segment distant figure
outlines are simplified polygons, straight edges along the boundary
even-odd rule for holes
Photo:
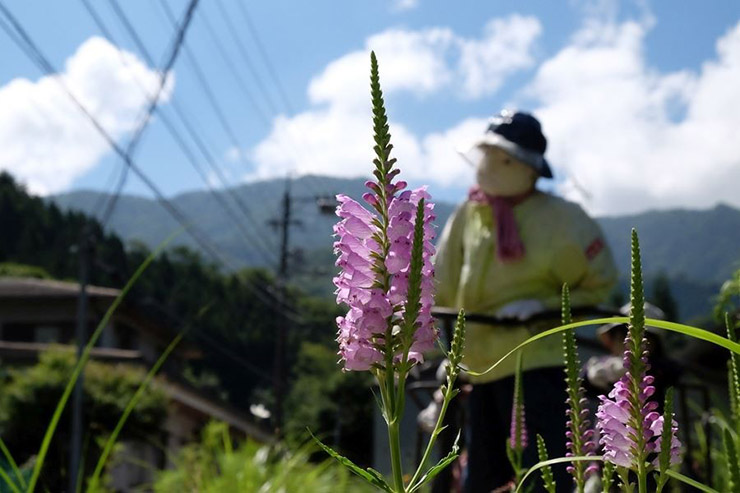
[[[552,178],[552,172],[544,156],[547,144],[538,120],[529,113],[504,111],[494,117],[483,136],[476,144],[477,185],[470,190],[469,197],[450,217],[440,237],[436,259],[437,305],[522,321],[518,326],[497,326],[469,323],[463,363],[476,372],[485,370],[511,349],[531,336],[535,330],[525,322],[531,316],[560,306],[561,287],[565,282],[570,286],[572,306],[590,306],[603,302],[616,282],[616,271],[612,256],[596,223],[577,205],[536,189],[535,184],[540,177]],[[473,493],[489,492],[509,482],[514,475],[507,461],[505,443],[509,433],[515,362],[513,356],[484,377],[471,377],[473,388],[468,400],[468,466],[466,491]],[[538,433],[544,437],[552,457],[565,456],[565,395],[561,337],[549,337],[525,349],[523,379],[527,429],[531,437]],[[567,491],[572,483],[564,468],[555,468],[559,491]],[[524,453],[525,465],[537,463],[536,445],[530,445]]]
[[[608,393],[612,388],[614,384],[626,371],[623,365],[623,356],[625,349],[625,341],[628,331],[628,324],[605,324],[596,331],[600,341],[604,347],[610,354],[606,356],[594,357],[590,358],[584,366],[584,385],[589,396],[594,397]],[[654,396],[655,401],[659,403],[659,410],[662,410],[666,390],[677,383],[680,373],[680,367],[666,356],[664,345],[664,330],[647,325],[645,331],[645,336],[649,353],[648,362],[650,366],[648,373],[655,378],[653,385],[656,390]],[[644,306],[646,318],[661,320],[665,318],[664,312],[658,307],[646,302]],[[628,303],[620,308],[620,313],[624,316],[628,316],[632,305]]]

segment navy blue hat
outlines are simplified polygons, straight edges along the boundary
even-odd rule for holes
[[[522,112],[513,112],[505,110],[493,117],[490,121],[484,137],[477,142],[475,146],[494,146],[502,149],[521,161],[533,167],[541,177],[552,178],[553,176],[550,166],[544,156],[547,146],[547,141],[542,132],[540,122],[530,114]]]

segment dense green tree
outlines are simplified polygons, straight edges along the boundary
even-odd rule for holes
[[[663,310],[668,321],[678,321],[678,311],[676,302],[671,291],[670,282],[665,272],[660,272],[654,280],[652,288],[652,295],[649,301]]]

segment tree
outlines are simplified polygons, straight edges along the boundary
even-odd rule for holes
[[[665,272],[661,271],[654,280],[652,291],[652,298],[651,302],[665,312],[666,320],[673,321],[678,321],[678,311],[676,302],[672,294],[670,286],[670,282]]]

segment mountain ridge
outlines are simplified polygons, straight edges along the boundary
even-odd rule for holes
[[[709,298],[740,264],[740,210],[726,204],[718,204],[714,208],[698,210],[684,208],[648,211],[624,216],[605,216],[596,218],[613,253],[622,279],[629,275],[630,231],[634,227],[640,235],[646,280],[665,274],[679,290],[686,293],[681,303],[688,308],[684,311],[693,315],[709,306]],[[279,237],[269,226],[270,220],[279,219],[286,180],[275,179],[243,184],[233,188],[228,192],[218,191],[245,224],[249,238],[240,231],[209,191],[189,191],[169,199],[238,266],[259,265],[271,267],[277,264]],[[315,199],[332,200],[336,193],[343,193],[358,199],[366,191],[363,178],[336,178],[311,175],[291,180],[292,217],[300,221],[290,232],[291,245],[300,250],[293,265],[312,268],[327,276],[331,270],[332,227],[336,220],[335,215],[322,213]],[[133,195],[121,195],[108,227],[128,242],[141,241],[151,247],[158,244],[179,226],[155,200]],[[91,191],[76,191],[48,198],[62,208],[79,210],[99,218],[101,212],[93,208],[103,193]],[[435,205],[440,230],[456,205],[438,201]],[[230,195],[236,195],[249,210],[250,220],[241,214]],[[182,234],[174,242],[195,248],[199,247],[188,235]]]

